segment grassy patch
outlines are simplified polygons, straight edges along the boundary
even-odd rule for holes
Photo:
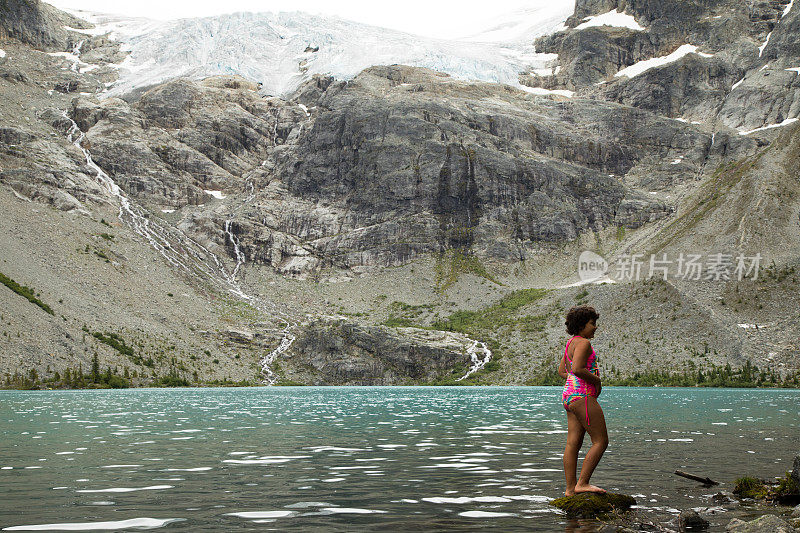
[[[2,273],[0,273],[0,282],[1,282],[12,291],[25,298],[30,302],[38,306],[50,315],[55,315],[51,307],[40,300],[36,295],[35,291],[29,287],[21,285]]]
[[[762,481],[756,478],[748,476],[744,476],[735,480],[735,486],[733,490],[733,493],[744,498],[763,499],[768,495],[768,489]]]
[[[443,293],[456,282],[461,274],[472,274],[486,279],[496,284],[501,285],[486,269],[478,258],[467,250],[459,249],[451,249],[437,255],[435,269],[436,274],[435,283],[436,292]]]
[[[458,332],[477,337],[484,333],[496,332],[497,329],[504,326],[525,327],[537,327],[544,318],[536,318],[533,322],[533,326],[529,316],[521,318],[514,316],[521,308],[532,303],[546,295],[549,290],[543,289],[523,289],[511,293],[503,297],[496,304],[478,311],[458,311],[443,320],[436,321],[433,325],[433,329]]]

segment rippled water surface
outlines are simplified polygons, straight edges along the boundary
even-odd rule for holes
[[[566,415],[559,402],[559,387],[373,387],[275,387],[239,389],[132,390],[0,392],[0,527],[8,531],[35,524],[46,530],[152,528],[178,531],[277,530],[281,531],[434,530],[463,531],[489,527],[498,530],[564,531],[574,526],[549,507],[549,500],[564,493],[561,457],[566,436]],[[800,447],[800,391],[608,387],[601,396],[611,443],[592,481],[604,487],[633,495],[646,512],[662,519],[680,509],[713,507],[707,496],[715,492],[672,474],[675,469],[690,470],[726,483],[748,472],[763,477],[777,476],[791,468],[791,460]],[[739,511],[720,511],[713,527],[719,531]]]

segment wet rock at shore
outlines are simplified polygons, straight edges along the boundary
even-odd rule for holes
[[[683,510],[678,517],[678,523],[680,531],[695,531],[704,530],[709,527],[709,522],[703,518],[694,510]]]
[[[582,493],[571,496],[556,499],[551,502],[552,505],[566,512],[568,518],[600,518],[614,511],[626,511],[636,503],[635,499],[628,495],[609,493],[600,494],[592,493]]]
[[[794,457],[793,465],[793,469],[791,473],[792,479],[800,486],[800,453]]]
[[[726,527],[726,531],[734,533],[794,533],[795,529],[786,521],[774,515],[765,515],[755,520],[748,522],[738,519],[733,519]]]

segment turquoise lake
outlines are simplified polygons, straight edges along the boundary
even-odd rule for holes
[[[67,530],[160,528],[165,531],[468,531],[488,528],[503,531],[592,531],[593,523],[568,521],[547,504],[565,490],[561,460],[566,434],[566,418],[557,387],[268,387],[260,388],[95,390],[91,391],[0,391],[0,530]],[[719,490],[731,490],[732,480],[747,473],[766,478],[785,474],[800,446],[800,390],[633,388],[607,387],[600,398],[609,428],[610,446],[591,481],[603,487],[635,496],[643,512],[662,522],[686,508],[712,508],[712,531],[722,531],[731,518],[752,515],[749,507],[719,508],[708,497]],[[711,490],[672,474],[678,468],[724,482]]]

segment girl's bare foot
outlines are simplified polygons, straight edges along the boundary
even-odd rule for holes
[[[606,490],[596,486],[592,485],[583,485],[579,483],[575,487],[574,492],[577,493],[587,492],[600,493],[606,493]]]
[[[565,492],[565,496],[568,497],[572,496],[576,493],[575,492],[574,490],[566,490]]]

